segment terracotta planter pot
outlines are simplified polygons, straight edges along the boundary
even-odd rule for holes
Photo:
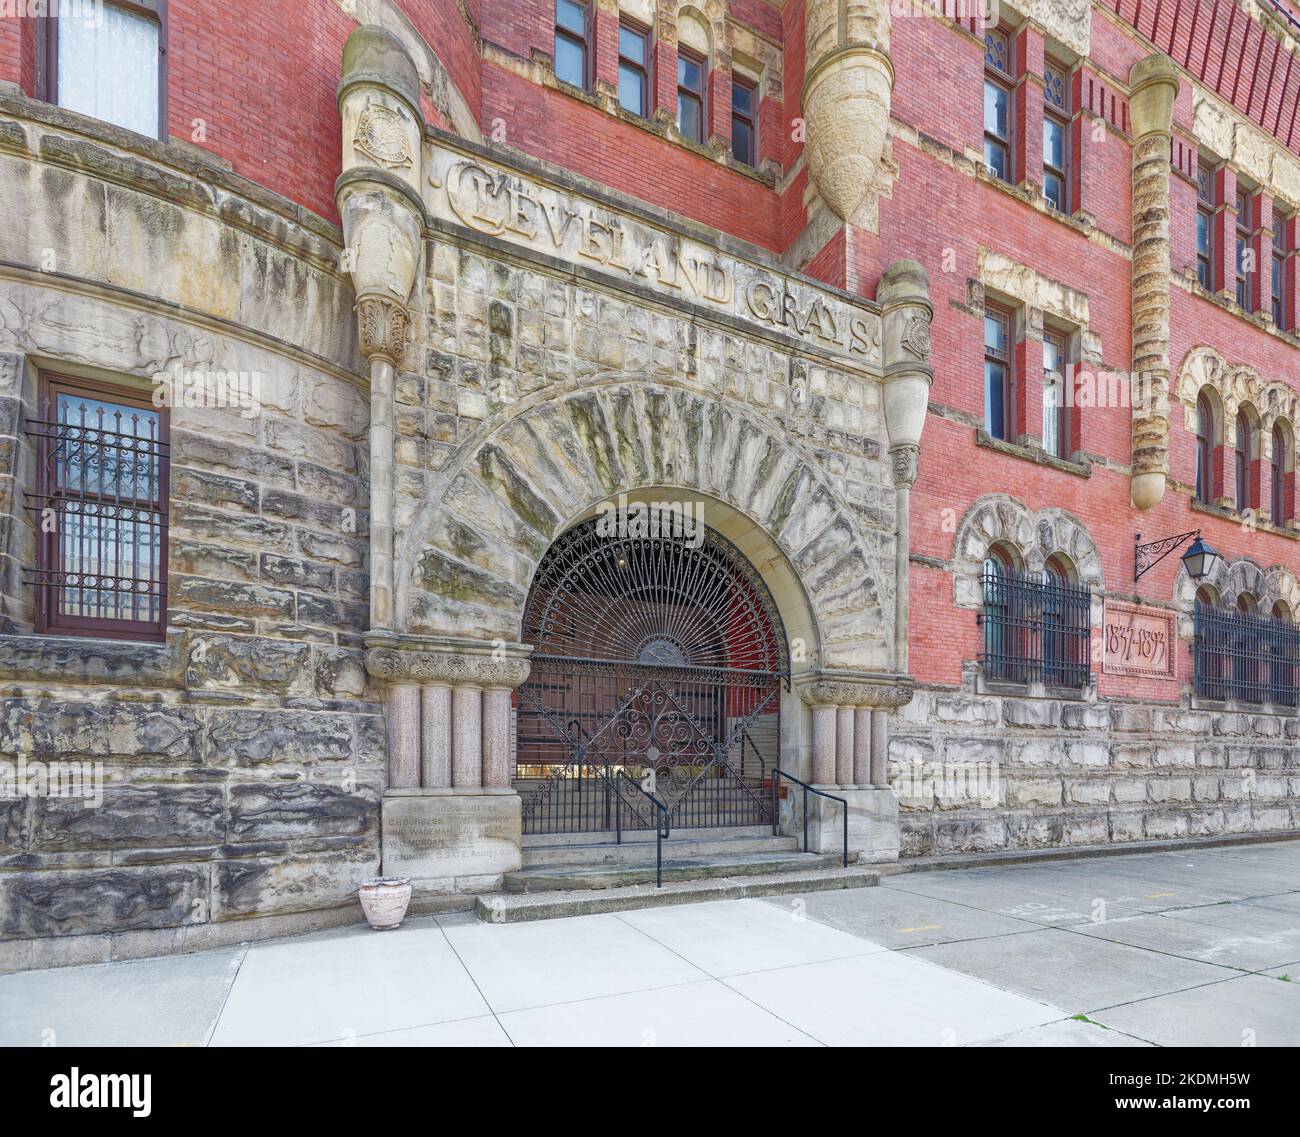
[[[403,920],[412,895],[412,885],[409,877],[378,877],[368,879],[361,884],[359,891],[361,906],[372,929],[385,930],[398,927]]]

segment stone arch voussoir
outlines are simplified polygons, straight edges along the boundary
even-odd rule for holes
[[[959,607],[978,608],[983,602],[980,578],[987,549],[996,542],[1008,545],[1017,550],[1026,571],[1039,572],[1053,556],[1064,556],[1075,570],[1079,583],[1091,586],[1094,597],[1094,623],[1100,623],[1100,608],[1104,579],[1100,554],[1086,526],[1067,510],[1046,508],[1035,513],[1010,495],[990,494],[980,498],[969,507],[957,526],[953,548],[954,603]]]
[[[734,531],[740,514],[771,540],[767,545],[787,563],[813,617],[821,664],[885,670],[892,631],[892,539],[885,531],[863,528],[810,452],[744,406],[708,398],[689,390],[639,380],[589,387],[526,408],[471,445],[449,466],[412,523],[401,553],[397,601],[402,630],[417,634],[517,641],[531,580],[542,555],[559,533],[620,494],[643,494],[649,486],[701,497],[707,525],[710,499],[723,504]]]

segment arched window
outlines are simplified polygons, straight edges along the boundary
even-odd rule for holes
[[[1256,597],[1247,591],[1237,595],[1236,610],[1243,619],[1234,623],[1229,642],[1233,683],[1233,695],[1242,701],[1260,702],[1260,625],[1254,618],[1258,615],[1259,606]]]
[[[1201,391],[1197,402],[1196,500],[1204,504],[1212,504],[1214,496],[1214,443],[1215,427],[1213,407],[1207,392]]]
[[[1254,507],[1256,499],[1254,480],[1254,457],[1255,433],[1251,415],[1244,406],[1238,412],[1236,422],[1236,509],[1241,514]]]
[[[1270,467],[1270,517],[1274,525],[1285,525],[1291,518],[1291,507],[1292,499],[1287,482],[1291,461],[1290,441],[1287,427],[1281,422],[1275,422],[1272,433],[1272,455]]]
[[[1272,633],[1270,637],[1269,666],[1270,702],[1293,707],[1300,701],[1297,682],[1300,677],[1300,629],[1296,629],[1293,615],[1289,607],[1284,601],[1278,600],[1272,608]]]
[[[1019,681],[1019,639],[1012,614],[1017,589],[1019,557],[1015,550],[1001,543],[990,546],[984,560],[983,586],[984,664],[985,674],[990,678]]]
[[[1062,556],[1056,555],[1048,559],[1043,571],[1042,616],[1042,638],[1045,681],[1053,685],[1068,686],[1073,685],[1074,670],[1078,663],[1077,637],[1070,632],[1083,614],[1077,611],[1080,601],[1076,590],[1071,587],[1076,577],[1073,568]]]

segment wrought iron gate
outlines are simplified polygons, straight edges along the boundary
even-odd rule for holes
[[[539,566],[524,615],[524,639],[535,646],[529,680],[519,689],[515,786],[522,796],[524,832],[570,832],[655,826],[655,808],[637,786],[655,793],[669,807],[673,828],[771,823],[769,779],[779,760],[779,697],[789,681],[785,635],[769,592],[740,552],[702,524],[691,537],[606,535],[598,518],[562,534]]]

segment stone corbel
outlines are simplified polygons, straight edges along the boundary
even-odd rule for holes
[[[359,347],[369,366],[371,395],[370,452],[370,627],[394,627],[394,472],[393,468],[395,372],[401,367],[410,320],[408,305],[422,254],[422,234],[426,218],[421,192],[423,122],[417,68],[395,35],[380,27],[362,24],[349,35],[343,50],[342,76],[337,95],[342,131],[342,171],[334,187],[346,244],[344,260],[355,287]]]
[[[1135,508],[1145,511],[1154,508],[1164,497],[1169,463],[1169,424],[1170,252],[1169,207],[1170,154],[1173,108],[1179,89],[1178,69],[1171,59],[1158,53],[1136,63],[1131,72],[1130,111],[1132,134],[1133,263],[1132,267],[1133,369],[1139,378],[1139,397],[1132,401],[1131,501]]]
[[[470,794],[511,793],[511,692],[528,678],[530,646],[430,639],[373,633],[366,636],[366,671],[387,686],[386,709],[389,744],[389,792]]]
[[[888,151],[888,132],[894,74],[889,52],[890,0],[862,0],[846,6],[842,0],[808,0],[805,10],[806,72],[802,95],[809,173],[819,194],[841,220],[873,232],[878,229],[878,200],[892,185],[892,163]]]
[[[931,359],[931,325],[933,314],[927,272],[917,261],[903,260],[892,263],[883,274],[876,294],[882,311],[882,350],[884,370],[884,407],[895,493],[896,533],[895,547],[896,565],[894,668],[902,673],[908,669],[910,551],[910,489],[918,477],[921,439],[928,408],[928,397],[933,378]]]
[[[842,787],[888,786],[888,717],[891,710],[910,702],[913,692],[912,680],[907,676],[825,671],[816,673],[799,688],[800,698],[812,708],[813,725],[811,782],[815,785],[834,785]]]

